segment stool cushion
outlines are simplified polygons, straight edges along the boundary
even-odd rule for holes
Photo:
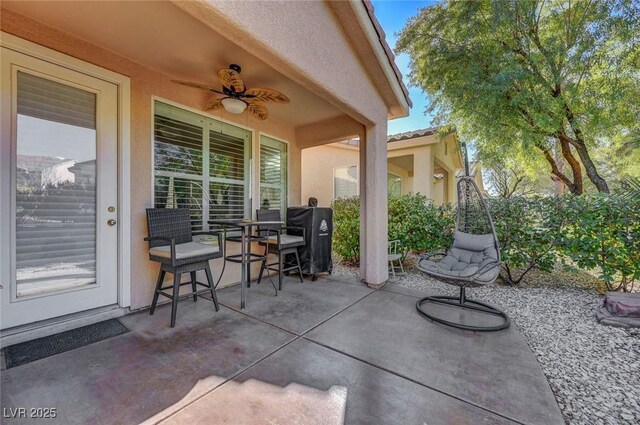
[[[176,244],[175,248],[176,254],[176,259],[184,259],[192,257],[197,257],[217,253],[220,248],[216,245],[205,244],[196,242],[188,242],[181,244]],[[165,245],[152,248],[149,250],[150,255],[160,257],[171,258],[171,250],[170,245]]]
[[[280,248],[285,248],[304,245],[305,242],[303,237],[301,236],[290,235],[286,234],[282,234],[280,237]],[[269,245],[277,245],[277,235],[272,235],[267,238]],[[259,243],[264,246],[267,243],[263,241]]]

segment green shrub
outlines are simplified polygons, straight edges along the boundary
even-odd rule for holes
[[[559,210],[563,218],[562,229],[558,243],[559,249],[576,263],[578,267],[589,270],[599,270],[601,279],[605,281],[609,290],[632,290],[635,282],[640,279],[640,200],[613,196],[599,193],[579,196],[567,196],[562,199],[562,206]]]
[[[507,284],[516,285],[534,268],[550,272],[559,260],[571,259],[578,267],[588,270],[598,270],[602,279],[610,290],[632,290],[636,282],[640,280],[640,196],[615,196],[604,194],[580,195],[569,195],[562,197],[514,197],[506,199],[489,199],[488,202],[500,244],[503,265],[500,276]],[[450,206],[439,206],[431,204],[425,196],[412,194],[389,198],[388,240],[400,240],[401,249],[406,252],[431,252],[448,250],[452,242],[452,235],[455,224],[455,209]],[[359,198],[334,200],[334,232],[333,243],[334,251],[350,263],[359,262],[360,207]]]
[[[350,198],[338,199],[332,203],[333,215],[333,242],[332,240],[333,251],[343,258],[346,262],[355,263],[359,262],[360,224],[360,204],[358,196]]]
[[[452,234],[455,223],[455,216],[451,206],[435,206],[424,196],[417,194],[411,194],[394,197],[390,197],[388,203],[388,240],[400,240],[400,249],[405,252],[409,251],[418,252],[447,250],[452,242]],[[334,223],[333,250],[347,262],[355,263],[359,262],[360,208],[359,198],[355,197],[335,200],[332,205],[334,212]]]
[[[570,259],[579,267],[585,270],[597,270],[609,290],[631,290],[635,282],[640,279],[640,202],[639,198],[619,197],[599,193],[579,196],[549,197],[490,199],[489,203],[500,243],[503,263],[503,272],[501,276],[506,283],[517,284],[533,267],[549,272],[558,260]]]
[[[557,259],[558,254],[555,245],[560,224],[555,219],[554,201],[550,198],[537,198],[513,197],[511,198],[497,198],[488,200],[490,210],[500,245],[501,257],[503,263],[500,276],[502,280],[511,285],[516,285],[520,283],[527,273],[536,268],[546,271],[551,271]]]
[[[455,226],[455,212],[450,205],[439,206],[434,204],[424,196],[419,194],[409,194],[389,198],[388,205],[389,216],[388,221],[388,234],[389,240],[399,240],[401,250],[405,252],[428,252],[445,251],[449,249],[452,243],[453,230]]]

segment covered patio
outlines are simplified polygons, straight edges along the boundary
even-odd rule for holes
[[[386,146],[387,120],[407,115],[411,102],[369,2],[227,2],[223,1],[95,2],[2,2],[1,35],[3,58],[3,95],[0,224],[10,230],[0,238],[2,290],[1,346],[5,346],[126,314],[150,306],[158,268],[148,257],[146,208],[190,208],[193,231],[211,231],[210,219],[255,219],[255,211],[267,204],[284,218],[287,206],[306,205],[301,189],[301,150],[355,136],[363,140],[359,163],[362,205],[360,241],[363,261],[359,277],[374,287],[387,281],[386,256],[387,199]],[[267,103],[268,118],[222,109],[202,110],[217,94],[180,84],[176,80],[194,82],[223,90],[217,72],[239,64],[245,89],[271,88],[285,95],[291,102],[284,104]],[[74,125],[74,105],[63,104],[56,114],[48,113],[57,100],[54,89],[86,98],[86,120]],[[68,185],[82,186],[83,203],[67,191],[66,205],[52,205],[50,189]],[[45,175],[44,165],[26,166],[33,163],[55,163],[56,173],[65,176],[51,182],[24,178],[25,185],[13,185],[23,175]],[[220,287],[240,281],[240,266],[227,267]],[[55,134],[59,128],[84,129],[87,139]],[[42,91],[34,110],[20,106],[30,101],[29,90]],[[210,261],[215,280],[221,274],[222,260]],[[28,204],[21,199],[34,192],[38,199]],[[238,243],[228,242],[229,253],[239,251]],[[252,276],[256,276],[260,264],[254,263]]]
[[[387,120],[407,115],[411,102],[369,2],[229,2],[212,0],[196,2],[1,2],[2,130],[0,165],[0,227],[10,230],[0,236],[1,320],[0,346],[5,347],[117,317],[130,332],[1,371],[3,423],[28,423],[31,419],[11,415],[21,408],[56,408],[56,416],[47,423],[74,424],[138,424],[180,401],[202,379],[218,382],[171,417],[156,417],[152,422],[191,422],[179,416],[192,408],[202,412],[202,423],[211,423],[209,401],[226,389],[251,379],[281,387],[294,383],[324,391],[335,385],[347,388],[346,423],[509,423],[546,424],[563,423],[558,408],[536,361],[515,327],[490,335],[446,329],[425,321],[414,310],[421,294],[387,284]],[[210,231],[209,221],[223,218],[252,219],[266,198],[284,214],[287,206],[307,204],[301,195],[301,150],[359,136],[360,266],[358,280],[331,276],[298,284],[288,277],[277,298],[269,284],[251,285],[246,310],[240,310],[240,267],[228,266],[219,287],[220,312],[205,300],[181,300],[176,328],[168,327],[170,307],[165,304],[149,315],[158,267],[148,259],[146,208],[189,208],[193,230]],[[290,97],[290,104],[269,104],[267,120],[222,110],[201,111],[213,94],[174,83],[176,79],[216,85],[216,71],[239,63],[248,88],[272,88]],[[44,168],[26,169],[21,163],[36,157],[56,162],[66,180],[14,185],[21,174],[43,174]],[[81,125],[72,125],[77,105],[59,102],[61,91],[85,99]],[[64,192],[65,205],[54,205],[49,190],[65,191],[65,186],[81,187],[86,203]],[[89,132],[87,139],[51,135],[60,125]],[[38,209],[19,202],[21,193],[35,195]],[[217,281],[222,269],[222,259],[210,262]],[[265,170],[276,162],[275,179],[266,178]],[[238,252],[239,245],[229,241],[228,252]],[[48,209],[56,210],[52,216],[34,214]],[[81,281],[71,272],[82,271]],[[23,222],[16,211],[26,212]]]
[[[197,381],[213,376],[219,378],[218,384],[190,402],[173,416],[156,416],[154,423],[183,423],[186,412],[198,412],[198,419],[207,424],[207,416],[234,418],[233,412],[212,411],[218,393],[233,382],[241,383],[253,379],[282,387],[295,383],[322,390],[338,385],[347,388],[346,424],[480,424],[564,424],[556,402],[535,358],[514,325],[504,332],[483,334],[447,328],[424,320],[415,311],[415,303],[424,293],[388,284],[376,290],[350,279],[329,276],[316,281],[299,284],[295,278],[287,278],[284,290],[275,298],[270,284],[253,285],[249,292],[249,306],[244,312],[239,310],[239,286],[219,290],[221,310],[215,314],[211,302],[186,300],[180,302],[181,317],[175,329],[166,327],[170,310],[167,306],[159,308],[153,317],[145,311],[119,319],[131,332],[107,340],[4,371],[2,378],[2,406],[6,408],[24,406],[57,406],[58,418],[49,422],[65,424],[102,423],[134,424],[146,420],[177,402],[190,391]],[[276,408],[296,410],[296,405],[283,405]],[[19,420],[7,420],[6,424],[23,423]]]

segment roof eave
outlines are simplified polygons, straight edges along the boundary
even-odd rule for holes
[[[365,64],[372,79],[388,108],[388,120],[407,116],[412,105],[408,91],[402,80],[402,75],[395,64],[393,52],[386,42],[384,32],[373,13],[373,7],[367,0],[346,2],[326,1],[345,30],[345,34],[351,41],[355,49]],[[354,22],[358,25],[355,32]]]

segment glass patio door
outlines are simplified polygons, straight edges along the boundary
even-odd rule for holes
[[[114,84],[2,47],[1,83],[2,87],[2,123],[0,191],[0,220],[2,235],[0,239],[1,325],[4,329],[116,303],[118,294],[117,263],[117,129],[118,123],[117,88]]]

